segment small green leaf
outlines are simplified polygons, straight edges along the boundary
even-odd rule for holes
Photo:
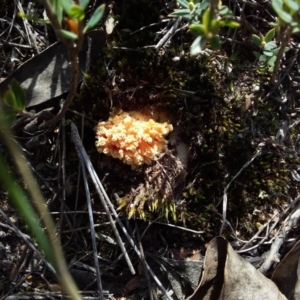
[[[274,29],[269,30],[265,36],[265,40],[267,43],[273,40],[273,39],[275,35],[275,28],[272,28]]]
[[[282,11],[283,4],[282,0],[272,0],[272,6],[274,10],[278,13],[278,12]]]
[[[270,67],[274,67],[275,62],[276,60],[276,56],[274,56],[270,58],[267,62],[267,63]]]
[[[78,35],[72,32],[65,30],[60,30],[60,33],[65,37],[71,40],[76,40],[78,39]]]
[[[177,0],[178,3],[182,6],[186,8],[190,7],[188,5],[188,1],[184,0]]]
[[[283,3],[282,0],[272,0],[272,6],[275,11],[278,15],[280,19],[286,23],[292,23],[293,19],[293,18],[288,12],[284,11],[283,7]]]
[[[105,5],[103,4],[97,8],[94,12],[90,19],[86,25],[84,29],[84,33],[85,32],[97,25],[100,21],[103,16],[105,8]]]
[[[299,25],[297,22],[292,22],[291,25],[292,29],[292,33],[298,33],[300,30],[300,26],[299,28],[300,23]]]
[[[73,5],[67,13],[70,18],[72,18],[76,20],[82,21],[85,17],[84,9],[81,6],[77,5]]]
[[[268,50],[264,50],[263,53],[264,55],[270,57],[274,56],[274,53],[272,51]]]
[[[272,73],[274,69],[274,67],[270,67],[266,70],[270,73]]]
[[[167,16],[172,17],[176,17],[180,16],[184,18],[189,20],[193,18],[193,16],[190,11],[189,9],[183,9],[179,10],[176,10]]]
[[[199,16],[202,15],[202,11],[206,10],[208,7],[210,3],[210,0],[204,0],[203,2],[199,3],[197,3],[195,7],[196,7],[196,12]]]
[[[273,41],[266,43],[264,49],[265,50],[270,50],[275,49],[277,45],[275,45],[277,44]]]
[[[280,47],[277,48],[272,50],[272,51],[275,57],[276,56],[277,56],[280,49]],[[289,47],[285,47],[284,52],[285,53],[289,51],[291,49]]]
[[[260,47],[261,47],[262,41],[260,37],[254,34],[252,34],[251,38],[253,43],[257,46]]]
[[[83,9],[84,10],[87,6],[88,5],[90,0],[79,0],[79,3],[80,5]]]
[[[60,0],[50,0],[51,5],[54,12],[55,13],[60,24],[62,23],[63,15],[63,8],[61,4]]]
[[[207,41],[205,37],[201,36],[200,36],[195,39],[195,40],[192,44],[190,48],[190,53],[192,56],[195,55],[199,54],[205,47]]]
[[[272,51],[275,57],[276,56],[277,56],[280,49],[280,47],[277,48],[272,50]]]
[[[68,14],[68,13],[73,5],[73,1],[71,0],[61,0],[57,1],[66,13]]]
[[[209,8],[204,12],[202,20],[202,24],[204,25],[206,32],[209,32],[210,30],[211,23],[214,18],[214,14],[212,10]]]
[[[217,34],[219,30],[219,21],[216,19],[212,19],[212,20],[210,24],[209,32],[213,35]]]
[[[15,110],[19,110],[23,111],[25,109],[25,105],[26,97],[24,90],[23,90],[18,82],[14,79],[13,79],[11,83],[11,90],[14,95],[15,99],[15,106],[13,107]]]
[[[284,0],[284,4],[290,9],[294,12],[298,11],[299,10],[299,6],[297,2],[293,0]]]
[[[14,110],[16,101],[14,93],[9,89],[10,90],[7,90],[4,96],[4,100],[7,105]]]
[[[259,58],[259,61],[262,62],[266,62],[267,60],[267,56],[263,55],[262,54]]]
[[[232,12],[227,6],[223,5],[219,8],[219,12],[222,18],[228,18],[232,17]]]
[[[197,35],[205,35],[206,32],[204,26],[201,24],[193,24],[189,26],[190,31],[194,34]]]
[[[228,27],[233,29],[239,27],[240,25],[241,24],[237,22],[232,20],[220,20],[219,23],[220,26],[223,27]]]

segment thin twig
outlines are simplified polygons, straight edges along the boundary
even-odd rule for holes
[[[62,107],[56,116],[55,116],[50,120],[44,123],[39,126],[39,129],[43,129],[52,128],[56,123],[60,121],[63,116],[64,116],[73,100],[76,94],[78,82],[79,69],[78,56],[78,52],[79,52],[77,48],[76,48],[69,50],[69,54],[71,67],[71,72],[72,76],[69,93],[68,94]]]
[[[242,172],[242,171],[252,163],[256,157],[260,155],[262,151],[262,147],[266,144],[262,143],[258,145],[259,147],[255,155],[247,162],[243,165],[243,166],[238,172],[231,180],[227,185],[224,190],[223,195],[222,220],[222,225],[220,230],[220,234],[222,234],[224,227],[226,223],[227,207],[227,201],[228,203],[227,196],[227,192],[230,186],[233,182]]]
[[[82,156],[79,155],[79,159],[81,167],[86,196],[88,212],[89,214],[89,218],[90,228],[91,238],[93,251],[93,255],[96,272],[97,278],[97,283],[99,295],[100,300],[104,300],[101,277],[101,273],[98,259],[97,254],[97,247],[96,240],[95,227],[94,223],[92,206],[89,189],[88,182],[85,165],[82,159]]]
[[[170,19],[164,19],[159,22],[150,24],[146,26],[142,27],[135,31],[130,33],[129,35],[132,35],[144,30],[154,26],[160,25],[164,22],[170,22]]]
[[[141,262],[142,262],[145,275],[147,282],[148,288],[149,290],[150,300],[154,300],[153,295],[152,287],[149,275],[149,273],[146,266],[145,256],[141,240],[141,238],[138,226],[137,225],[136,220],[135,222],[135,226],[137,235],[137,239],[141,255]]]
[[[296,59],[298,59],[300,49],[298,48],[292,59],[290,64],[286,71],[280,78],[268,93],[262,98],[261,102],[263,102],[269,98],[277,89],[283,81],[288,74],[292,67],[294,66]]]
[[[17,10],[17,4],[15,0],[14,3],[14,11],[13,16],[11,21],[6,20],[2,19],[1,18],[2,23],[4,21],[9,23],[10,24],[8,33],[5,41],[7,42],[9,38],[11,33],[14,26],[17,26],[15,25],[15,21]],[[3,34],[5,32],[4,30]],[[23,35],[22,33],[21,36]]]
[[[89,37],[87,38],[88,48],[86,54],[86,59],[85,74],[88,74],[90,70],[91,56],[92,39]],[[86,85],[86,76],[83,76],[83,80],[81,85],[80,88],[80,94],[82,94],[83,90],[83,89]]]
[[[57,17],[55,13],[52,9],[51,3],[47,0],[40,0],[44,6],[52,26],[56,32],[59,36],[62,42],[65,46],[69,53],[70,62],[71,68],[71,73],[72,75],[69,92],[62,107],[56,116],[50,120],[40,125],[38,129],[43,129],[52,128],[65,114],[73,100],[76,94],[77,87],[78,83],[79,68],[78,55],[82,47],[84,39],[83,32],[82,28],[83,26],[82,22],[78,22],[78,28],[79,26],[78,34],[78,38],[76,42],[66,38],[61,33],[62,26],[59,22]]]
[[[279,250],[284,241],[285,237],[285,234],[282,232],[280,232],[276,239],[272,244],[269,252],[268,255],[263,263],[259,269],[260,272],[265,275],[271,267],[275,262],[279,262]]]
[[[237,251],[237,253],[241,253],[241,251],[246,252],[247,248],[252,242],[259,238],[259,236],[270,224],[274,219],[276,217],[278,217],[278,213],[275,213],[269,221],[259,228],[259,229],[255,235],[246,243],[241,248],[241,249]],[[259,244],[261,244],[269,237],[267,236],[261,240]]]
[[[148,221],[149,223],[147,227],[144,231],[142,235],[143,236],[148,228],[153,224],[159,224],[165,226],[171,227],[180,230],[190,232],[195,234],[199,234],[199,235],[204,233],[206,231],[198,231],[191,229],[180,226],[173,224],[166,223],[157,221],[153,220],[155,221]],[[116,198],[119,198],[117,194],[114,194]],[[146,220],[141,220],[144,221]]]
[[[0,39],[1,43],[0,41],[0,47],[6,46],[13,47],[21,48],[26,49],[32,49],[32,46],[21,44],[19,44],[11,42],[7,42],[2,39]]]
[[[276,84],[276,80],[278,72],[279,72],[280,64],[282,58],[284,54],[285,49],[287,46],[290,40],[292,33],[292,29],[290,25],[288,25],[286,29],[285,27],[282,31],[281,39],[281,43],[280,48],[276,57],[276,61],[275,62],[273,71],[271,79],[271,84]]]
[[[77,184],[76,194],[75,201],[75,207],[74,209],[75,211],[73,219],[73,228],[75,228],[76,220],[76,214],[78,205],[79,193],[80,185],[81,169],[81,165],[79,161],[78,167]],[[84,122],[85,118],[84,114],[82,114],[81,131],[81,137],[82,141],[84,137]]]
[[[173,25],[160,41],[159,41],[155,47],[156,50],[158,50],[166,44],[172,37],[176,32],[176,30],[178,27],[182,19],[182,17],[177,17],[176,20]]]
[[[260,228],[256,234],[246,243],[245,244],[241,249],[236,251],[237,253],[248,252],[246,251],[251,249],[246,249],[246,248],[251,242],[255,240],[264,229],[269,226],[269,225],[277,216],[277,219],[271,227],[269,231],[270,233],[273,232],[273,231],[277,225],[287,214],[292,208],[296,206],[300,199],[300,196],[299,196],[293,200],[283,212],[279,215],[277,214],[279,213],[275,213],[272,217],[267,223],[260,227]],[[259,244],[259,245],[263,243],[266,239],[268,235],[266,235],[266,237],[261,240]]]
[[[62,187],[61,192],[61,199],[60,214],[58,230],[59,234],[62,229],[64,214],[64,209],[66,201],[66,147],[65,128],[65,119],[63,116],[60,128],[61,134],[62,134],[61,139],[62,150],[60,168],[59,167],[59,172],[61,176]]]

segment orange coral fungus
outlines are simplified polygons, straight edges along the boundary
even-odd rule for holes
[[[96,128],[96,147],[99,152],[110,155],[121,160],[125,163],[130,165],[133,169],[145,163],[149,165],[156,155],[165,149],[167,142],[164,137],[166,135],[173,130],[173,125],[166,123],[158,123],[156,122],[148,116],[138,112],[128,112],[121,111],[115,115],[111,115],[107,122],[99,122]]]

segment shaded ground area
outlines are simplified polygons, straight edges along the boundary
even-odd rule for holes
[[[42,133],[46,140],[30,148],[26,143],[40,132],[29,135],[23,127],[16,129],[16,139],[20,142],[36,176],[58,227],[67,260],[70,264],[73,275],[80,289],[93,293],[97,288],[93,265],[89,223],[83,177],[79,175],[78,157],[70,137],[70,125],[73,121],[83,134],[83,145],[110,199],[119,212],[122,222],[144,250],[147,261],[163,285],[170,290],[176,290],[175,300],[192,294],[199,280],[188,276],[178,281],[182,287],[181,295],[166,270],[183,273],[182,269],[174,265],[174,261],[203,261],[206,243],[221,233],[230,241],[234,249],[257,259],[262,263],[285,218],[289,215],[298,195],[299,168],[298,105],[298,60],[297,35],[281,63],[277,85],[269,85],[270,74],[261,72],[253,52],[258,50],[251,42],[251,34],[259,32],[265,35],[273,18],[267,4],[245,5],[244,13],[234,15],[246,19],[238,30],[221,29],[222,47],[217,51],[207,49],[197,56],[190,56],[189,50],[194,38],[187,30],[186,22],[180,22],[173,37],[161,47],[156,47],[176,21],[166,18],[176,4],[172,2],[131,0],[124,2],[107,3],[106,19],[110,9],[116,24],[112,34],[106,34],[106,45],[100,50],[101,58],[92,66],[85,84],[80,89],[64,122],[53,131]],[[158,121],[171,123],[174,129],[168,136],[168,149],[150,164],[135,169],[96,150],[94,129],[98,121],[106,121],[112,113],[120,110],[141,112],[152,116]],[[0,249],[2,297],[23,291],[31,292],[56,291],[58,287],[53,277],[44,270],[44,266],[37,263],[35,253],[16,236],[19,230],[26,233],[26,227],[9,204],[6,190],[2,191]],[[91,185],[90,195],[92,200],[99,261],[102,273],[103,290],[119,299],[148,299],[149,282],[142,271],[136,276],[131,275],[122,256],[95,190]],[[2,13],[1,25],[5,38],[1,37],[1,78],[7,77],[9,73],[35,53],[12,44],[16,39],[22,45],[23,23],[18,19],[10,32],[8,23],[13,17],[13,5],[6,3],[8,15]],[[31,22],[41,51],[46,47],[42,24]],[[284,241],[280,254],[285,254],[296,241],[297,227],[290,234],[291,242]],[[59,109],[59,99],[51,100],[33,108],[37,111],[53,106],[53,112]],[[142,270],[141,263],[128,245],[126,245],[134,267]],[[167,299],[151,280],[154,299]],[[10,165],[12,172],[17,174],[3,145],[0,150]],[[34,12],[40,17],[43,9],[36,4]],[[55,42],[55,36],[49,28],[49,43]],[[172,259],[164,268],[161,258]],[[109,27],[104,21],[100,28],[107,32]],[[226,3],[233,11],[237,4]],[[9,219],[17,228],[13,229]]]

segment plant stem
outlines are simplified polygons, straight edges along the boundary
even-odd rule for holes
[[[271,80],[270,80],[272,85],[275,85],[276,83],[277,75],[279,71],[280,65],[281,60],[283,56],[285,48],[286,48],[290,40],[292,33],[292,29],[290,26],[286,26],[288,27],[282,29],[281,40],[281,45],[278,53],[276,59],[273,72],[272,75]]]
[[[79,68],[78,55],[78,50],[76,49],[70,49],[69,53],[71,68],[72,77],[69,92],[63,105],[60,110],[56,116],[50,120],[44,123],[39,126],[39,129],[45,129],[53,127],[58,122],[61,120],[67,111],[74,98],[76,94],[78,83]]]
[[[81,22],[78,23],[78,38],[75,42],[71,40],[66,38],[65,36],[61,34],[62,26],[59,21],[55,13],[52,8],[51,3],[47,0],[41,0],[41,2],[44,6],[52,26],[67,49],[69,53],[71,68],[72,79],[71,80],[70,89],[66,99],[62,107],[56,116],[52,119],[40,125],[39,128],[42,129],[52,128],[56,123],[60,121],[65,114],[73,100],[76,94],[78,82],[79,69],[78,54],[82,47],[84,38],[83,33],[83,23]]]

